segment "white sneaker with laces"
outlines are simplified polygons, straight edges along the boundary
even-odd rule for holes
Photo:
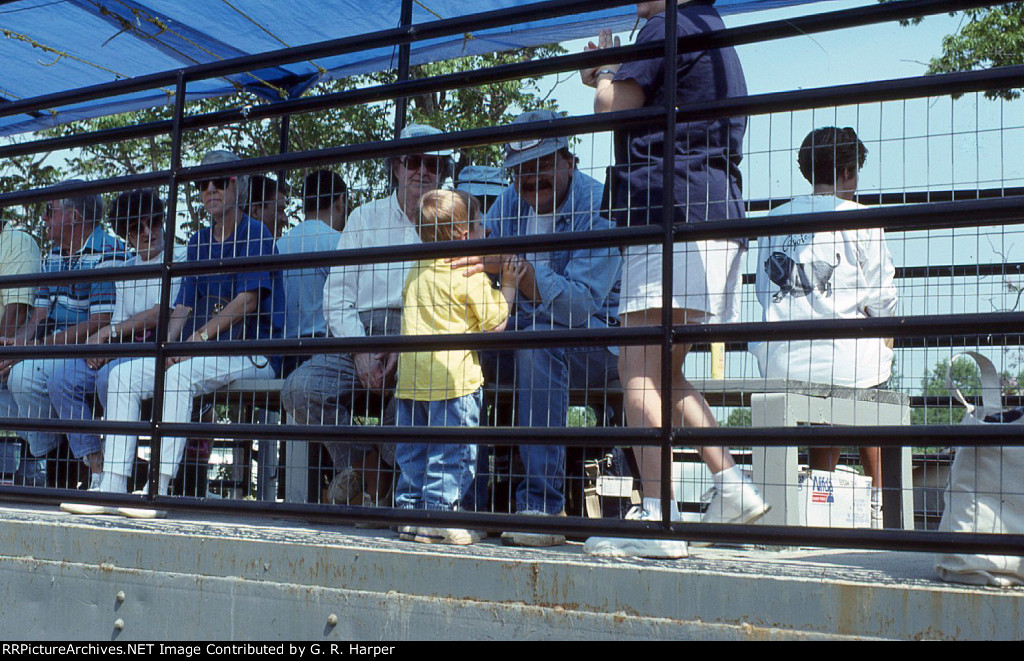
[[[748,524],[756,522],[770,510],[770,505],[764,501],[757,489],[748,479],[744,478],[740,483],[728,483],[712,489],[712,497],[701,519],[701,523],[726,524]],[[693,547],[705,547],[711,545],[715,542],[702,541],[690,542]]]
[[[770,509],[770,505],[765,502],[756,488],[752,483],[745,479],[741,482],[725,484],[720,488],[715,486],[712,498],[701,520],[702,523],[730,524],[749,524],[757,521]]]
[[[584,545],[585,553],[598,557],[637,557],[657,559],[678,559],[688,557],[687,541],[678,540],[605,537],[592,537],[587,539]],[[662,520],[639,507],[633,507],[625,516],[625,520],[658,521]]]

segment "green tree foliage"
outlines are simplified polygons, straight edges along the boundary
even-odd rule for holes
[[[67,178],[100,179],[169,169],[172,145],[169,136],[160,136],[85,146],[67,155],[58,163],[41,155],[9,160],[0,166],[0,192],[45,186]],[[408,122],[425,122],[447,131],[471,129],[509,123],[520,111],[539,108],[556,108],[556,101],[540,87],[539,76],[489,85],[453,89],[410,97],[408,105]],[[394,103],[378,102],[291,115],[289,133],[290,151],[304,151],[393,138]],[[182,153],[186,165],[194,164],[202,154],[212,149],[229,149],[244,158],[277,154],[280,150],[280,118],[247,121],[212,128],[186,131],[183,135]],[[410,69],[410,77],[419,78],[481,69],[518,62],[551,57],[566,52],[560,46],[552,45],[504,53],[489,54],[415,66]],[[171,119],[174,106],[170,97],[167,105],[138,111],[65,124],[32,138],[62,136]],[[350,186],[351,204],[356,205],[384,194],[389,183],[382,162],[378,159],[341,164],[337,168]],[[387,72],[323,82],[314,86],[303,96],[316,96],[392,82],[396,72]],[[264,102],[246,91],[226,97],[199,100],[186,105],[186,114],[194,115],[257,105]],[[198,197],[190,187],[180,187],[179,212],[185,214],[186,232],[199,226],[202,215]],[[461,164],[499,165],[501,161],[500,147],[492,145],[463,150]],[[38,218],[38,210],[7,209],[4,217],[25,219]],[[290,172],[290,184],[297,190],[306,171]]]
[[[943,39],[942,54],[929,60],[928,74],[955,72],[1024,64],[1024,2],[1015,2],[989,8],[968,9],[960,12],[964,19],[956,33],[947,36]],[[996,90],[985,93],[987,98],[1012,100],[1020,97],[1020,90]],[[908,22],[912,24],[918,24],[922,19],[916,19]]]
[[[954,361],[950,374],[953,384],[967,397],[974,396],[980,393],[981,381],[980,372],[976,364],[968,358],[961,358]],[[926,424],[958,424],[964,412],[958,404],[952,407],[934,406],[913,409],[911,413],[911,423],[915,425]],[[927,372],[922,379],[922,387],[921,394],[926,397],[932,396],[943,397],[952,394],[946,383],[946,375],[949,368],[949,362],[944,360],[936,363],[934,369]]]
[[[967,397],[981,395],[981,378],[980,371],[974,361],[968,358],[959,358],[953,362],[950,376],[954,385]],[[963,416],[964,410],[957,402],[950,407],[930,407],[912,409],[911,424],[958,424]],[[941,360],[922,378],[922,396],[947,396],[952,394],[946,383],[946,375],[949,363]],[[1013,375],[1005,370],[1001,375],[1003,394],[1016,395],[1022,394],[1024,383],[1024,373]]]

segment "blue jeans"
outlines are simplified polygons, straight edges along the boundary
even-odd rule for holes
[[[401,471],[395,493],[396,506],[408,509],[455,510],[474,479],[477,453],[476,444],[401,443],[396,446],[396,461]],[[482,405],[482,390],[450,400],[424,401],[396,399],[396,422],[397,426],[478,427]]]
[[[63,420],[93,420],[92,398],[94,394],[102,406],[106,407],[109,377],[110,371],[117,365],[132,359],[120,358],[110,361],[97,370],[90,369],[84,359],[70,359],[57,362],[50,372],[47,384],[47,389],[50,401],[58,417]],[[104,450],[104,444],[99,434],[67,431],[66,434],[71,451],[76,458]]]
[[[566,427],[568,420],[569,388],[592,387],[604,389],[608,381],[617,379],[617,355],[605,347],[548,347],[510,352],[480,352],[485,374],[502,384],[515,380],[517,425],[532,427]],[[518,512],[529,511],[558,514],[564,510],[565,446],[550,444],[519,445],[519,452],[525,471],[516,491],[516,508]],[[548,323],[533,323],[517,318],[517,330],[557,330],[565,328]]]

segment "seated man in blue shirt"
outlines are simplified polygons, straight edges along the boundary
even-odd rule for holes
[[[43,285],[38,288],[30,318],[8,343],[18,345],[64,345],[85,343],[89,336],[109,323],[116,301],[114,281]],[[47,234],[53,246],[41,265],[44,273],[83,271],[122,264],[126,257],[124,243],[101,228],[103,204],[99,194],[70,194],[66,198],[54,200],[47,204],[43,216]],[[56,418],[57,414],[51,404],[47,385],[51,374],[63,360],[45,359],[0,362],[0,379],[7,381],[0,389],[0,415],[27,418]],[[61,438],[60,433],[45,431],[28,431],[24,433],[32,456],[42,457],[57,447]],[[85,183],[73,179],[64,184]]]
[[[513,184],[500,195],[486,215],[487,229],[491,238],[609,229],[613,225],[600,215],[603,185],[575,168],[577,159],[570,151],[567,137],[555,137],[506,143],[504,167],[511,172]],[[600,328],[618,324],[617,312],[621,259],[618,248],[565,249],[523,254],[527,270],[519,285],[515,313],[506,330],[552,330]],[[617,355],[608,347],[561,347],[520,349],[498,358],[496,379],[503,380],[511,370],[502,368],[503,358],[513,357],[518,425],[535,427],[563,427],[567,425],[570,387],[603,387],[616,376]],[[560,515],[564,510],[565,446],[538,444],[518,447],[526,471],[516,491],[516,509],[519,514]],[[501,536],[504,544],[523,546],[551,546],[565,543],[563,535],[507,532]],[[524,112],[513,123],[533,122],[560,118],[550,109]],[[483,269],[497,274],[503,256],[484,257]],[[455,267],[475,260],[471,259],[452,262]]]
[[[184,277],[168,324],[168,340],[200,343],[279,338],[283,324],[284,296],[280,271],[213,272]],[[195,262],[276,254],[273,237],[265,226],[242,212],[247,183],[245,176],[227,176],[194,182],[212,223],[193,234],[188,241],[186,261]],[[255,355],[215,355],[190,357],[182,356],[167,358],[162,421],[177,423],[190,421],[194,397],[209,393],[237,379],[274,378],[280,371],[281,358]],[[140,420],[141,401],[153,395],[156,371],[154,359],[142,358],[117,365],[110,373],[106,409],[107,420]],[[126,491],[136,447],[135,436],[108,434],[105,445],[103,475],[90,489],[114,492]],[[166,496],[185,449],[184,437],[164,437],[161,447],[158,481],[159,493]],[[202,165],[240,160],[234,153],[214,150],[204,157]],[[152,510],[119,507],[116,511],[129,517],[148,518],[162,514]]]

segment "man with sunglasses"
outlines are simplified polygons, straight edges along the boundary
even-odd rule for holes
[[[168,340],[198,343],[280,338],[284,314],[283,287],[279,271],[212,272],[183,277],[168,325]],[[247,176],[226,176],[194,182],[212,224],[200,229],[188,239],[185,260],[189,262],[238,259],[275,254],[274,240],[266,226],[242,212],[248,187]],[[191,420],[194,397],[207,394],[237,379],[273,378],[279,373],[281,358],[255,355],[216,355],[191,357],[186,355],[166,359],[162,421],[181,424]],[[106,409],[107,420],[139,421],[142,400],[153,396],[157,364],[149,357],[118,364],[110,371]],[[126,492],[136,448],[136,436],[108,434],[105,442],[103,475],[97,483],[101,490],[115,492]],[[157,493],[167,495],[185,449],[186,438],[165,436],[161,444]],[[217,150],[207,153],[200,165],[235,162],[241,159],[232,152]],[[118,508],[117,512],[134,518],[149,518],[162,514],[150,509]]]
[[[109,323],[116,299],[114,282],[54,283],[37,288],[31,316],[16,334],[5,343],[16,345],[68,345],[85,343],[89,336]],[[87,271],[122,264],[126,257],[124,243],[104,231],[100,223],[103,212],[102,198],[97,194],[71,192],[65,197],[53,200],[46,205],[43,218],[47,234],[54,247],[42,262],[42,272],[47,273]],[[56,412],[49,401],[48,381],[53,371],[63,361],[46,358],[20,361],[14,360],[0,361],[0,378],[7,381],[0,389],[0,411],[3,415],[26,418],[57,418]],[[42,457],[57,448],[61,437],[60,433],[45,431],[29,431],[24,433],[33,457]],[[79,180],[68,180],[59,186],[85,183]]]
[[[293,372],[282,387],[282,403],[294,424],[350,425],[352,416],[380,418],[386,423],[394,417],[390,410],[370,410],[366,404],[354,411],[358,394],[391,394],[398,353],[369,352],[361,353],[316,355]],[[436,189],[451,173],[453,151],[449,149],[434,149],[385,160],[393,191],[388,197],[372,201],[351,212],[337,246],[342,251],[421,243],[416,227],[419,199],[425,192]],[[330,332],[334,337],[359,337],[400,334],[402,293],[409,263],[387,262],[383,263],[334,266],[325,284],[323,305]],[[394,457],[394,444],[354,444],[325,442],[336,472],[328,491],[328,498],[335,503],[373,505],[388,494]],[[439,135],[443,132],[428,125],[412,124],[401,130],[400,139]]]
[[[492,238],[582,232],[612,228],[611,223],[600,215],[603,185],[578,170],[566,136],[508,142],[505,146],[504,168],[511,173],[513,185],[502,193],[487,213],[487,228]],[[565,245],[552,250],[536,250],[519,256],[525,260],[526,276],[520,281],[515,313],[506,330],[557,330],[599,328],[617,325],[618,292],[621,261],[617,247],[576,249]],[[514,375],[518,425],[536,427],[565,427],[568,420],[568,395],[570,387],[603,387],[615,376],[616,356],[611,348],[561,346],[523,349],[481,356],[490,377],[501,382]],[[516,513],[535,515],[560,515],[564,513],[565,446],[538,444],[518,447],[526,471],[516,491]],[[565,543],[563,535],[507,532],[501,536],[504,544],[520,546],[552,546]],[[512,124],[552,121],[562,117],[551,109],[523,112]],[[482,261],[486,271],[496,272],[502,256],[488,256]],[[473,259],[453,261],[453,266],[471,263]]]

